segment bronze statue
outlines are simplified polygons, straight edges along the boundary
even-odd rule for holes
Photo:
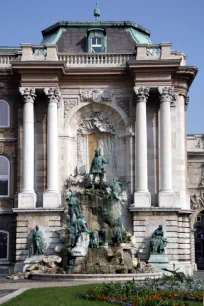
[[[152,237],[150,243],[150,249],[151,253],[156,254],[164,254],[165,252],[165,248],[168,242],[166,238],[164,236],[163,227],[162,225],[158,225],[160,226],[153,232]]]
[[[40,255],[44,254],[43,243],[43,237],[42,233],[39,229],[39,228],[38,224],[35,228],[35,232],[33,234],[33,255]]]
[[[122,227],[121,220],[122,219],[118,218],[112,231],[112,242],[115,243],[119,244],[123,242],[122,231]]]
[[[73,221],[73,216],[75,215],[77,219],[79,217],[81,212],[80,209],[80,202],[77,197],[76,194],[76,192],[71,192],[71,195],[65,198],[65,199],[68,203],[69,208],[68,212],[70,219],[70,225]]]
[[[99,246],[99,240],[98,236],[95,231],[91,230],[90,235],[90,248],[98,248]]]
[[[95,156],[92,161],[89,175],[93,174],[93,182],[91,183],[95,184],[95,180],[97,175],[99,175],[100,180],[99,184],[101,185],[103,181],[104,175],[104,168],[107,163],[103,157],[101,155],[101,149],[99,148],[98,147],[95,151]]]

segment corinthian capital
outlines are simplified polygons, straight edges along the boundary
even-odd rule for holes
[[[24,87],[20,87],[19,90],[24,99],[24,102],[27,103],[34,103],[36,96],[35,92],[35,88],[32,88],[28,87],[29,88]]]
[[[147,100],[149,96],[149,87],[136,87],[136,85],[133,89],[135,93],[137,98],[137,102],[147,102]]]
[[[60,90],[57,88],[44,88],[44,91],[45,93],[48,97],[48,102],[51,103],[51,102],[54,103],[58,103],[60,99]]]
[[[162,86],[158,88],[158,89],[160,96],[160,100],[161,104],[163,102],[171,102],[174,98],[174,88],[169,86],[163,87],[165,86]]]

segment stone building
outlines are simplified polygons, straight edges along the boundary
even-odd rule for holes
[[[43,230],[48,242],[50,255],[59,241],[56,231],[63,226],[64,210],[65,182],[70,174],[88,172],[95,148],[99,146],[109,162],[106,171],[106,177],[116,176],[128,183],[129,210],[131,217],[126,224],[136,237],[138,252],[141,259],[148,260],[149,253],[148,242],[153,230],[161,223],[164,227],[168,242],[167,252],[169,260],[190,275],[195,268],[195,257],[194,226],[196,215],[202,208],[190,209],[190,194],[202,192],[203,185],[196,185],[200,178],[200,166],[203,172],[202,161],[203,139],[200,135],[186,137],[186,114],[188,102],[188,91],[197,73],[197,68],[186,65],[186,54],[172,50],[172,43],[152,44],[149,31],[135,23],[127,21],[97,21],[91,22],[59,22],[42,31],[43,39],[40,45],[22,44],[18,47],[0,47],[0,223],[0,268],[15,264],[15,270],[21,269],[23,262],[29,254],[29,246],[28,241],[34,227],[37,223]]]

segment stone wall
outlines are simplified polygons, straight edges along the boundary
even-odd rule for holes
[[[16,260],[20,265],[28,257],[29,253],[29,247],[32,242],[32,235],[35,229],[35,226],[38,225],[43,234],[43,238],[46,244],[46,254],[50,255],[54,254],[54,249],[56,245],[60,244],[59,234],[55,231],[62,228],[62,219],[63,215],[62,213],[62,209],[55,211],[46,211],[44,210],[40,211],[36,209],[36,211],[24,212],[18,213],[17,219],[16,236]]]
[[[138,256],[143,260],[147,261],[149,258],[149,245],[151,236],[154,231],[160,224],[163,225],[165,235],[168,241],[167,247],[166,251],[169,259],[172,263],[184,263],[182,264],[192,263],[192,254],[194,251],[194,247],[192,250],[191,239],[191,232],[189,214],[180,213],[175,211],[161,211],[144,212],[140,211],[133,213],[133,229],[137,244],[138,248]]]

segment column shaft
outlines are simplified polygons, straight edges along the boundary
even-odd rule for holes
[[[135,163],[136,161],[136,189],[134,195],[134,206],[141,207],[151,207],[151,198],[150,194],[148,190],[148,180],[147,157],[147,122],[146,105],[149,94],[149,88],[145,87],[139,87],[141,88],[133,87],[137,98],[136,111],[136,117],[135,134],[136,140],[135,147],[136,153],[135,151],[136,158]]]
[[[160,181],[159,204],[160,207],[169,207],[167,208],[175,207],[175,196],[173,192],[172,185],[172,155],[171,132],[171,103],[173,95],[173,91],[171,87],[159,87],[160,99],[160,155]]]
[[[43,207],[48,208],[55,208],[61,206],[61,196],[58,190],[58,178],[59,174],[58,159],[58,103],[60,99],[60,91],[56,88],[45,88],[44,91],[48,98],[48,102],[47,125],[47,191],[43,195]]]
[[[34,106],[33,102],[26,102],[25,104],[24,102],[23,117],[23,192],[33,192],[34,190]]]
[[[172,159],[171,138],[171,120],[170,105],[170,101],[165,101],[161,103],[160,110],[160,163],[161,179],[160,186],[161,186],[160,190],[163,191],[171,191],[172,189]]]
[[[58,122],[57,105],[56,101],[54,102],[50,101],[48,105],[47,126],[47,191],[57,191],[58,189]]]
[[[142,102],[138,101],[136,105],[136,191],[144,191],[144,192],[148,191],[147,172],[147,125],[146,106],[146,102]]]
[[[36,207],[37,198],[34,189],[34,101],[36,97],[34,88],[20,88],[20,91],[23,96],[24,100],[23,117],[23,187],[22,192],[18,194],[18,208],[32,208]]]

